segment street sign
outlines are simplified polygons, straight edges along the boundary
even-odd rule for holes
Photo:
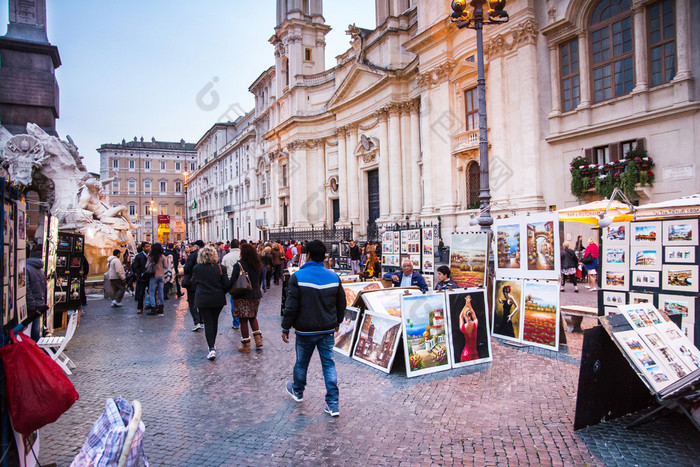
[[[168,215],[158,215],[158,224],[170,224],[170,216]]]

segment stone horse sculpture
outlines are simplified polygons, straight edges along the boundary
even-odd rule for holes
[[[135,253],[135,243],[129,228],[136,228],[129,218],[124,206],[111,208],[101,201],[101,184],[86,168],[76,146],[69,136],[67,142],[48,134],[36,125],[29,122],[26,134],[14,136],[0,125],[0,163],[11,181],[28,191],[36,191],[41,202],[39,211],[58,217],[59,230],[77,232],[85,235],[85,254],[91,267],[91,272],[106,271],[106,259],[114,249],[126,247]]]

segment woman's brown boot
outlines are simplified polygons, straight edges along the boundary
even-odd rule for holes
[[[241,340],[241,346],[238,347],[238,352],[245,353],[250,353],[251,351],[251,342],[250,338],[246,338]]]
[[[253,337],[255,342],[256,348],[261,348],[263,345],[262,333],[258,330],[253,332]]]

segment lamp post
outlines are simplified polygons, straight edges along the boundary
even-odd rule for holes
[[[505,10],[506,0],[473,0],[469,2],[470,8],[467,8],[467,0],[452,0],[451,5],[453,11],[451,18],[456,24],[459,29],[466,28],[475,29],[477,41],[477,81],[479,128],[480,193],[479,197],[481,210],[478,222],[482,231],[490,231],[490,226],[494,223],[490,213],[490,201],[488,147],[487,128],[487,118],[485,96],[485,85],[483,35],[483,24],[498,24],[507,22],[510,18]],[[487,3],[489,9],[484,11]]]
[[[189,216],[187,195],[188,189],[188,176],[190,172],[186,171],[183,173],[184,177],[184,185],[185,207],[184,211],[185,223],[185,242],[187,243],[189,242],[188,227],[188,218]]]
[[[154,202],[152,199],[150,202],[150,206],[151,220],[152,230],[151,243],[155,243],[155,229],[154,225],[155,221],[154,210]]]

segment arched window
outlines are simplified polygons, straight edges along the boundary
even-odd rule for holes
[[[480,205],[479,197],[480,191],[480,168],[478,162],[473,161],[468,164],[466,172],[466,188],[467,198],[466,200],[468,209],[478,209]]]
[[[593,90],[594,102],[604,101],[631,92],[634,86],[634,42],[632,26],[632,16],[630,6],[630,0],[601,0],[595,8],[591,17],[591,31],[590,38]]]

